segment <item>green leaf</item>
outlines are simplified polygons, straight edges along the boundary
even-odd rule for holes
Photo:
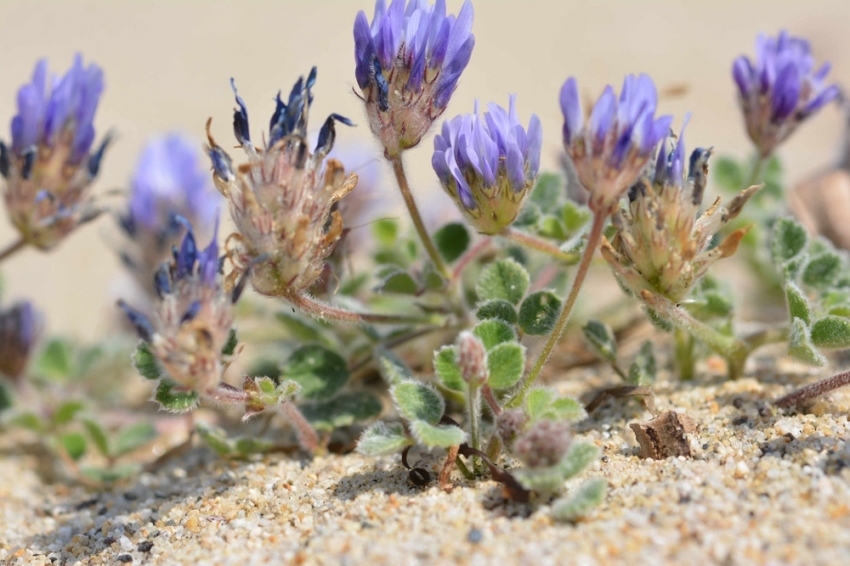
[[[781,162],[775,154],[769,160],[765,168],[763,179],[765,186],[755,197],[758,199],[763,199],[769,196],[778,199],[784,196],[782,185],[782,180],[783,168]]]
[[[515,307],[507,301],[497,299],[484,302],[478,308],[476,315],[479,320],[495,319],[502,320],[514,325],[517,321],[517,313]]]
[[[395,243],[398,237],[398,223],[392,219],[378,219],[372,225],[372,233],[379,245],[386,247],[392,247]]]
[[[807,325],[811,324],[812,315],[808,301],[802,291],[792,282],[786,283],[785,290],[789,311],[790,319],[799,318]]]
[[[538,206],[543,210],[555,210],[561,197],[564,193],[562,177],[558,174],[545,172],[540,174],[536,184],[531,192],[530,201]]]
[[[536,225],[540,218],[540,209],[536,204],[530,201],[527,201],[520,211],[513,223],[514,227],[527,227]]]
[[[648,339],[641,346],[635,361],[629,366],[628,383],[634,385],[649,385],[654,384],[656,380],[657,366],[652,344]]]
[[[396,356],[393,352],[387,349],[379,347],[375,351],[375,355],[378,361],[378,367],[381,374],[386,381],[391,385],[407,380],[413,380],[415,379],[411,371],[401,359]]]
[[[157,435],[156,430],[151,423],[143,422],[130,425],[119,430],[114,439],[113,450],[112,456],[117,457],[130,453],[152,441]]]
[[[108,437],[102,426],[97,422],[92,419],[84,419],[82,423],[99,452],[105,457],[110,458],[111,454]]]
[[[522,299],[530,283],[530,276],[524,267],[513,259],[505,259],[489,264],[483,269],[476,287],[476,292],[483,301],[498,299],[504,300],[515,305]]]
[[[68,432],[59,436],[58,440],[62,447],[73,460],[77,460],[85,454],[87,442],[85,436],[78,432]]]
[[[551,515],[555,520],[562,521],[573,521],[585,515],[597,507],[605,497],[607,490],[608,484],[606,480],[602,478],[591,478],[581,484],[578,488],[571,496],[559,499],[552,503]]]
[[[547,388],[532,388],[526,396],[526,411],[531,421],[533,422],[543,418],[545,413],[554,401],[556,397],[555,391]]]
[[[539,387],[531,389],[526,397],[526,411],[531,422],[535,422],[544,419],[556,421],[567,421],[574,422],[584,418],[587,414],[582,404],[570,397],[561,397],[552,389]]]
[[[417,381],[410,380],[397,383],[391,388],[390,393],[402,417],[409,421],[419,420],[434,424],[442,418],[445,408],[444,400],[434,389]]]
[[[397,268],[392,268],[381,280],[373,290],[377,292],[391,293],[413,295],[418,292],[418,284],[410,274]]]
[[[502,389],[512,387],[519,381],[523,374],[525,366],[525,349],[517,342],[507,342],[498,345],[489,350],[487,354],[487,363],[489,376],[488,385],[494,389]]]
[[[613,331],[609,325],[597,320],[589,320],[583,328],[584,337],[596,353],[599,358],[611,364],[617,364],[617,344]]]
[[[647,316],[652,324],[658,329],[669,333],[673,331],[673,325],[666,319],[661,316],[656,310],[646,307],[646,312]]]
[[[737,193],[744,189],[745,177],[745,172],[739,163],[735,160],[725,156],[720,156],[713,164],[712,170],[715,182],[723,189],[728,192]]]
[[[258,438],[250,437],[241,437],[236,439],[233,446],[236,453],[242,456],[247,456],[255,454],[262,454],[270,451],[275,447],[274,443],[270,441]]]
[[[812,343],[819,348],[845,348],[850,347],[850,321],[846,318],[835,316],[827,316],[818,320],[812,325],[810,330]]]
[[[528,335],[543,335],[548,334],[553,330],[561,310],[562,302],[561,298],[552,291],[546,290],[530,294],[523,302],[519,311],[519,327]]]
[[[803,251],[808,241],[808,233],[804,227],[790,218],[782,218],[776,221],[773,232],[772,253],[774,262],[778,265],[781,265]]]
[[[45,428],[45,423],[35,414],[31,412],[27,412],[14,416],[9,422],[10,425],[27,429],[36,432],[43,432]]]
[[[167,380],[162,380],[155,391],[153,400],[160,404],[164,410],[175,413],[184,413],[192,410],[199,404],[199,395],[194,391],[174,391],[179,388],[174,382]]]
[[[559,466],[555,465],[554,466],[528,467],[512,470],[513,474],[516,478],[525,488],[544,495],[560,492],[564,486],[565,480],[563,472]]]
[[[551,215],[545,215],[540,219],[538,230],[539,234],[546,238],[561,241],[568,239],[568,232],[558,217]]]
[[[469,232],[464,224],[458,223],[449,223],[437,230],[434,234],[434,241],[441,255],[446,262],[452,263],[461,257],[468,247],[471,240]]]
[[[137,347],[133,359],[134,365],[140,375],[147,379],[156,380],[161,378],[163,373],[153,353],[151,352],[149,343],[144,342],[140,342]]]
[[[302,388],[300,392],[301,397],[308,399],[327,399],[336,394],[345,384],[350,376],[345,360],[338,354],[328,349],[318,345],[306,345],[296,350],[282,368],[282,375],[300,384]]]
[[[803,271],[802,276],[802,280],[805,284],[815,288],[822,289],[829,287],[835,282],[842,269],[842,264],[841,259],[837,254],[830,252],[824,252],[810,258]]]
[[[337,428],[351,425],[378,417],[383,410],[383,406],[379,399],[369,392],[363,391],[346,391],[329,400],[303,403],[298,406],[304,416],[318,432],[330,432]]]
[[[68,341],[61,339],[52,339],[47,344],[41,353],[36,363],[36,369],[39,374],[49,379],[56,380],[64,380],[71,376],[74,350],[72,345]]]
[[[238,341],[235,329],[231,328],[229,331],[227,340],[221,352],[225,356],[231,356],[234,354]]]
[[[580,473],[599,457],[600,449],[595,445],[586,441],[574,441],[571,445],[566,455],[559,465],[563,472],[563,478],[568,479]]]
[[[508,324],[500,320],[492,319],[480,322],[474,327],[472,331],[474,335],[480,339],[487,351],[500,344],[516,340],[516,335],[512,327]]]
[[[0,413],[12,407],[13,404],[12,397],[7,386],[0,380]]]
[[[457,346],[444,346],[434,353],[434,369],[443,386],[454,391],[465,391],[466,387],[460,370],[457,364]]]
[[[826,358],[819,352],[815,348],[812,342],[810,330],[803,320],[795,318],[792,322],[789,332],[789,340],[788,353],[791,357],[808,364],[816,366],[825,366],[827,362]]]
[[[232,453],[234,449],[233,443],[229,438],[225,430],[217,426],[202,422],[196,422],[195,429],[203,442],[210,448],[221,456],[226,456]]]
[[[306,319],[287,311],[281,311],[275,314],[275,318],[288,330],[292,337],[302,342],[311,342],[331,345],[330,341],[326,335],[323,327],[311,319]]]
[[[413,444],[414,440],[405,434],[404,427],[399,423],[388,424],[380,421],[371,425],[365,429],[357,443],[356,451],[367,456],[379,456],[396,453]]]
[[[410,423],[411,433],[418,442],[430,448],[437,447],[443,447],[445,448],[461,444],[466,441],[467,437],[466,433],[459,427],[451,425],[434,425],[421,420],[415,420]]]
[[[564,205],[562,209],[562,216],[563,222],[569,236],[575,235],[580,230],[587,225],[591,218],[592,214],[589,208],[568,200]]]
[[[85,408],[84,403],[77,401],[70,401],[62,404],[54,413],[51,420],[54,425],[62,425],[71,422],[77,414]]]

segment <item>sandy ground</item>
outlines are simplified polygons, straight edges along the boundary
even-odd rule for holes
[[[364,8],[371,18],[372,5],[362,0],[224,2],[220,1],[122,2],[109,0],[61,2],[0,0],[0,123],[7,124],[14,113],[15,89],[30,76],[36,58],[47,56],[54,70],[65,70],[78,50],[105,68],[107,87],[96,122],[101,133],[114,127],[120,137],[106,159],[97,190],[125,187],[140,149],[149,135],[177,129],[201,138],[206,118],[214,117],[214,130],[221,140],[229,137],[233,101],[227,79],[235,77],[258,130],[267,121],[277,89],[288,90],[297,77],[317,64],[319,71],[313,122],[316,129],[329,112],[336,111],[361,123],[356,130],[341,130],[338,143],[372,147],[359,101],[354,94],[352,21],[357,11]],[[850,76],[850,36],[846,32],[850,4],[842,0],[815,2],[612,2],[529,1],[481,0],[475,3],[476,49],[445,117],[472,110],[474,99],[506,103],[508,93],[517,93],[521,117],[536,112],[542,120],[545,139],[544,168],[556,166],[562,117],[557,106],[557,92],[567,75],[576,75],[585,94],[595,97],[607,82],[618,86],[626,72],[648,72],[662,88],[687,85],[686,95],[662,99],[661,110],[676,115],[676,129],[686,111],[694,113],[688,129],[689,144],[715,147],[719,153],[742,153],[748,149],[729,73],[734,56],[751,52],[758,31],[774,33],[784,27],[811,38],[816,57],[833,61],[835,80],[846,82]],[[72,236],[49,258],[30,250],[3,265],[9,297],[29,297],[48,313],[49,329],[93,339],[114,325],[114,300],[128,292],[117,260],[114,222],[106,217]],[[837,109],[828,109],[799,131],[782,150],[791,180],[803,178],[833,160],[842,120]],[[430,170],[430,138],[408,156],[415,192],[430,211],[449,205]],[[0,220],[0,245],[14,238],[8,223]],[[348,168],[358,169],[365,158],[359,157]],[[459,0],[449,0],[450,9],[459,9]]]

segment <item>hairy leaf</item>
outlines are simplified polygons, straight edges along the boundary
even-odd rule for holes
[[[419,420],[431,423],[437,423],[441,418],[445,409],[444,399],[432,388],[418,381],[409,380],[397,383],[391,388],[390,393],[395,402],[399,412],[403,418],[409,421]]]
[[[850,322],[847,318],[835,316],[826,316],[816,321],[811,327],[811,339],[813,344],[819,348],[845,348],[850,347]]]
[[[445,448],[461,444],[466,441],[467,437],[466,433],[460,428],[452,425],[436,425],[420,420],[415,420],[410,423],[411,433],[418,442],[430,448],[439,447]]]
[[[375,418],[379,416],[383,408],[379,399],[369,392],[363,391],[346,391],[329,400],[302,403],[298,406],[303,415],[318,432],[330,432],[337,428],[348,426]]]
[[[546,290],[530,294],[523,302],[519,311],[519,326],[526,334],[535,335],[542,335],[549,334],[553,329],[560,313],[562,302],[561,298],[552,291]]]
[[[581,484],[576,491],[567,497],[561,498],[552,503],[551,516],[555,519],[561,521],[573,521],[587,514],[599,505],[606,495],[608,484],[606,480],[602,478],[591,478]]]
[[[378,456],[396,453],[413,444],[414,440],[405,433],[403,426],[399,423],[394,423],[390,424],[381,421],[374,423],[364,430],[357,444],[357,452],[369,456]]]
[[[460,258],[467,249],[471,240],[469,232],[465,225],[461,223],[450,223],[443,226],[434,233],[434,241],[441,255],[446,262],[451,263]]]
[[[500,344],[516,340],[516,335],[512,327],[508,324],[500,320],[492,319],[480,322],[474,327],[472,331],[474,335],[480,339],[486,349],[489,350]]]
[[[501,320],[514,325],[517,321],[517,313],[515,307],[507,301],[497,299],[484,302],[478,308],[476,315],[479,320],[496,319]]]
[[[296,350],[282,368],[282,375],[298,383],[301,387],[300,395],[307,399],[328,399],[337,393],[345,384],[350,376],[345,360],[338,354],[322,346],[316,345],[306,345]]]
[[[517,342],[505,342],[490,349],[487,354],[487,363],[489,376],[488,383],[493,389],[502,389],[512,387],[521,379],[525,366],[525,349]]]
[[[513,259],[505,259],[487,265],[482,272],[476,287],[476,291],[481,299],[485,301],[489,300],[500,299],[515,305],[521,300],[529,286],[530,280],[529,274],[524,267]]]
[[[465,391],[466,387],[460,369],[457,364],[457,346],[444,346],[434,353],[434,369],[443,386],[454,391]]]
[[[613,331],[609,325],[597,320],[589,320],[586,325],[582,329],[586,340],[601,359],[611,364],[617,364],[617,344]]]

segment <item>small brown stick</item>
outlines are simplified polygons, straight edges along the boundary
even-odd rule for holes
[[[845,371],[803,387],[773,402],[775,406],[787,408],[815,398],[823,394],[845,386],[850,385],[850,371]]]
[[[454,487],[451,481],[451,474],[455,466],[455,463],[460,447],[456,445],[448,448],[445,462],[439,474],[439,484],[441,489],[448,493],[450,493]]]

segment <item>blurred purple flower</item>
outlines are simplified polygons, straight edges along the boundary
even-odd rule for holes
[[[563,85],[560,95],[560,104],[564,116],[563,137],[565,148],[573,161],[580,181],[590,193],[589,207],[597,213],[610,214],[617,208],[620,198],[636,180],[658,144],[667,134],[673,118],[669,116],[655,117],[657,102],[656,87],[649,76],[642,74],[638,76],[629,75],[625,78],[619,100],[611,87],[607,86],[591,111],[589,120],[585,123],[576,80],[571,77]]]
[[[733,64],[732,73],[737,86],[748,132],[763,158],[771,155],[775,148],[791,135],[799,124],[829,103],[840,97],[840,89],[834,84],[826,85],[826,77],[830,69],[830,63],[825,63],[816,70],[808,40],[792,36],[783,30],[776,38],[760,34],[756,41],[756,57],[755,62],[745,56],[738,57]]]
[[[103,86],[103,71],[94,63],[84,68],[82,58],[78,53],[71,68],[63,77],[54,77],[48,82],[46,60],[42,59],[36,65],[31,82],[19,88],[17,99],[18,113],[11,122],[11,148],[0,142],[0,172],[7,182],[5,201],[13,223],[28,243],[43,249],[51,248],[78,225],[100,214],[87,196],[89,186],[98,172],[109,137],[104,138],[97,150],[90,152],[95,136],[93,121]]]
[[[24,370],[38,340],[41,330],[41,316],[29,302],[21,301],[0,312],[0,373],[14,380],[20,378]]]
[[[457,17],[446,14],[445,0],[439,0],[432,6],[425,0],[393,0],[388,9],[385,0],[377,0],[371,26],[363,10],[357,14],[354,27],[356,78],[363,94],[372,131],[381,140],[387,156],[391,157],[418,144],[433,122],[445,109],[471,56],[474,45],[474,37],[471,32],[473,17],[472,4],[466,0]]]
[[[493,103],[488,104],[488,111],[480,117],[477,103],[473,114],[461,115],[443,123],[442,133],[435,137],[432,165],[443,186],[465,215],[480,232],[490,235],[498,233],[514,221],[528,192],[538,176],[542,139],[541,125],[537,115],[532,115],[527,129],[520,123],[515,106],[515,95],[510,95],[508,111]]]

